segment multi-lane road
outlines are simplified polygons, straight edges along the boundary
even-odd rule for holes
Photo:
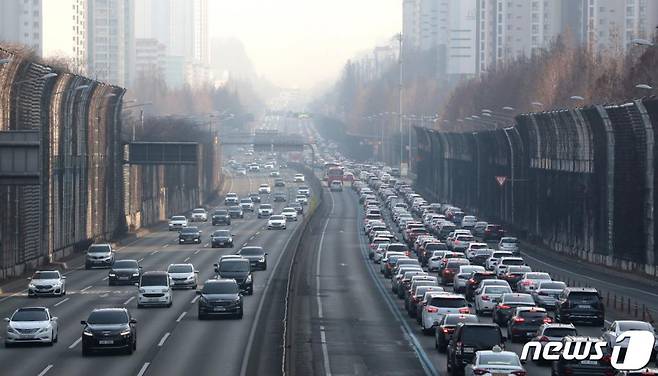
[[[264,295],[272,292],[267,286],[277,273],[286,273],[288,268],[280,263],[289,241],[301,221],[289,223],[287,231],[269,231],[265,229],[267,219],[257,219],[254,213],[246,213],[244,219],[234,219],[231,228],[234,236],[235,248],[210,248],[207,237],[214,229],[208,222],[198,224],[204,235],[202,245],[178,245],[177,232],[168,232],[166,226],[159,226],[149,234],[117,250],[117,259],[138,259],[145,270],[166,270],[170,263],[192,263],[199,271],[200,281],[215,277],[213,265],[221,255],[234,253],[244,244],[263,246],[269,253],[267,270],[255,272],[255,287],[253,296],[245,296],[244,319],[198,320],[195,291],[175,289],[173,305],[169,308],[136,309],[136,286],[107,286],[107,269],[85,270],[82,266],[82,258],[70,261],[71,270],[66,273],[67,293],[64,297],[50,297],[28,298],[23,289],[27,283],[17,281],[6,287],[0,302],[0,317],[8,317],[17,307],[32,306],[47,306],[59,322],[59,341],[53,346],[20,346],[0,350],[0,375],[66,375],[85,374],[108,375],[238,375],[250,373],[254,366],[247,355],[262,338],[256,326],[269,308]],[[137,351],[130,356],[116,355],[97,355],[82,358],[80,341],[82,328],[80,321],[86,319],[90,311],[98,307],[127,307],[137,320]],[[241,195],[256,191],[260,183],[268,182],[273,186],[273,179],[262,173],[253,175],[232,178],[229,189]],[[295,186],[290,182],[285,190],[289,192],[289,198],[294,198]],[[292,172],[286,171],[284,176],[292,183]],[[277,212],[285,203],[273,203]],[[13,287],[17,292],[5,291]],[[263,202],[270,201],[266,194]]]

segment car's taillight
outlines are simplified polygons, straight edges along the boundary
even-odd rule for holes
[[[545,317],[543,320],[544,323],[552,323],[552,319],[549,317]]]
[[[448,334],[454,332],[454,329],[452,328],[444,328],[446,327],[442,328],[442,332],[446,334]]]
[[[426,309],[427,312],[430,313],[436,313],[438,312],[438,308],[436,307],[431,306],[427,306]]]
[[[514,322],[516,323],[520,323],[525,322],[525,319],[522,317],[514,317]]]
[[[549,338],[547,336],[543,336],[539,338],[538,341],[541,342],[548,342],[549,340]]]
[[[481,298],[483,301],[489,301],[490,299],[491,298],[487,295],[482,295]]]
[[[520,376],[526,376],[527,374],[527,372],[523,370],[518,370],[520,371],[515,371],[511,372],[511,375]]]
[[[476,375],[484,375],[490,372],[488,370],[478,369],[473,369],[473,374]]]
[[[510,309],[511,307],[507,305],[503,304],[502,304],[497,307],[500,309]]]
[[[470,309],[468,307],[464,307],[459,309],[459,313],[470,313]]]

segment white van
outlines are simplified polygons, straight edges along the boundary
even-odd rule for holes
[[[169,274],[163,271],[150,271],[142,274],[138,287],[138,297],[137,305],[139,309],[145,306],[164,306],[171,307],[173,300],[173,296]]]
[[[330,184],[330,191],[334,191],[341,192],[343,189],[343,185],[341,181],[337,180],[333,180]]]

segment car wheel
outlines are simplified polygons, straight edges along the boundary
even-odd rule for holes
[[[240,309],[239,313],[237,314],[237,318],[240,319],[244,318],[243,317],[243,309]]]
[[[248,295],[253,295],[253,287],[251,287],[248,291]]]
[[[89,356],[90,355],[90,351],[84,344],[82,347],[82,356],[85,357]]]
[[[144,306],[138,303],[137,306],[138,309],[142,309],[143,307]]]
[[[134,350],[133,345],[130,345],[126,350],[126,354],[128,355],[132,355],[132,354]]]
[[[57,343],[58,341],[58,332],[53,332],[53,343]]]

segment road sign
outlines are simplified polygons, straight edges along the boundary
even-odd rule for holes
[[[507,179],[507,177],[505,176],[496,176],[496,180],[498,184],[498,185],[502,187],[505,183]]]

